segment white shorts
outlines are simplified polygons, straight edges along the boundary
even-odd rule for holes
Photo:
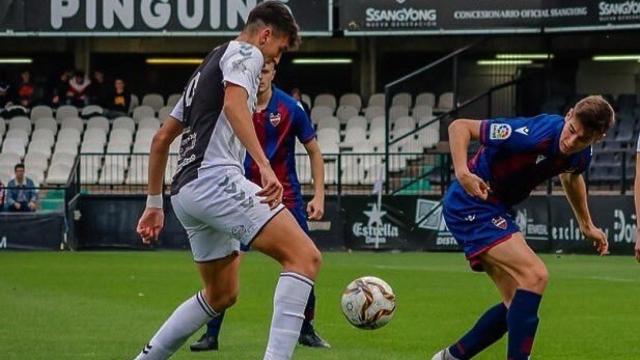
[[[171,197],[172,206],[177,217],[187,232],[195,262],[204,262],[226,257],[240,250],[240,243],[248,247],[263,227],[279,212],[285,207],[281,204],[272,211],[268,205],[260,202],[261,198],[255,195],[261,188],[245,178],[239,169],[235,167],[218,167],[199,171],[199,177],[181,188],[179,192]]]

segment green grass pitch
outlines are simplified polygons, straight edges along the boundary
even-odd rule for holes
[[[0,358],[5,360],[42,359],[132,359],[176,306],[198,290],[200,282],[188,252],[94,252],[34,253],[0,252]],[[467,329],[484,310],[498,301],[497,293],[485,275],[469,272],[462,254],[420,253],[325,253],[323,271],[317,282],[317,329],[334,347],[328,351],[297,347],[294,359],[330,360],[377,359],[428,360],[434,352],[453,341]],[[551,281],[541,309],[541,322],[532,358],[548,360],[594,359],[640,359],[640,266],[631,257],[561,256],[542,256],[550,269]],[[241,292],[238,304],[227,313],[221,337],[221,350],[216,353],[192,354],[184,345],[174,359],[261,359],[267,338],[272,306],[272,294],[279,269],[274,261],[252,252],[245,259],[241,273]],[[387,327],[373,331],[358,330],[348,324],[341,313],[339,303],[342,289],[353,279],[364,275],[378,276],[389,282],[397,294],[398,306],[395,317]],[[505,339],[476,358],[481,359],[504,359]]]

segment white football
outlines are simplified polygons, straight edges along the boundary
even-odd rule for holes
[[[343,312],[348,321],[356,327],[363,329],[377,329],[387,324],[393,317],[396,307],[395,296],[391,287],[383,280],[376,277],[369,276],[359,278],[350,283],[343,293],[341,303]]]

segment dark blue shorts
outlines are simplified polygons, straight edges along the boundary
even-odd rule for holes
[[[476,271],[483,271],[479,256],[493,247],[511,238],[512,234],[521,231],[515,222],[511,209],[505,205],[492,203],[475,198],[467,194],[458,182],[454,181],[444,197],[443,216],[449,230],[465,254],[470,263],[471,268]]]
[[[288,209],[292,214],[297,221],[300,226],[305,232],[307,234],[309,234],[309,232],[307,220],[307,214],[303,206],[298,206],[300,207],[292,208],[288,208]],[[249,251],[250,247],[243,244],[241,244],[241,251],[245,252]]]

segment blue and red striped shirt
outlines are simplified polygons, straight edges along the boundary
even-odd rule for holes
[[[302,196],[295,165],[295,142],[297,138],[301,143],[305,144],[314,139],[316,135],[311,121],[300,104],[295,99],[279,89],[273,87],[273,93],[267,107],[262,111],[253,113],[253,121],[257,136],[276,176],[283,186],[283,203],[288,209],[298,208],[303,206]],[[245,177],[255,183],[261,186],[261,178],[259,170],[254,160],[247,154],[244,164],[245,168]]]
[[[564,172],[581,173],[588,168],[591,158],[591,146],[579,152],[568,156],[561,153],[559,149],[559,139],[565,122],[563,116],[542,114],[534,117],[526,118],[496,119],[482,121],[480,132],[480,142],[482,146],[468,164],[470,171],[479,176],[488,183],[492,191],[490,198],[494,200],[510,206],[518,203],[525,199],[536,186],[554,176]]]

